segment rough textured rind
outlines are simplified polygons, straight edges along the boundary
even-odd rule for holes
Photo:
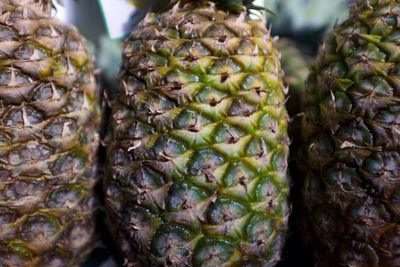
[[[93,246],[93,212],[96,205],[92,190],[96,181],[95,170],[95,156],[97,148],[97,127],[98,123],[96,87],[91,60],[84,47],[84,42],[75,29],[61,24],[56,18],[52,18],[46,6],[31,0],[6,0],[0,2],[0,266],[78,266]]]
[[[273,46],[269,32],[262,21],[250,21],[245,13],[229,15],[209,2],[177,6],[161,15],[149,14],[126,41],[124,46],[120,88],[112,105],[111,134],[108,141],[108,174],[105,180],[105,192],[109,224],[129,266],[140,263],[144,266],[272,266],[279,260],[286,233],[288,213],[288,181],[286,176],[288,147],[287,126],[288,115],[284,106],[285,97],[278,51]]]
[[[314,70],[308,82],[306,97],[305,117],[302,130],[306,146],[303,151],[303,166],[308,169],[303,187],[303,207],[300,226],[309,244],[313,247],[320,266],[400,266],[399,242],[400,226],[400,204],[399,200],[400,172],[399,120],[400,116],[400,38],[400,0],[360,0],[352,7],[350,18],[343,24],[337,27],[322,47]]]

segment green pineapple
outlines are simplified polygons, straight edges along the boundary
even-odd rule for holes
[[[358,0],[352,7],[349,19],[336,28],[322,47],[312,74],[307,84],[305,115],[302,128],[303,142],[303,155],[299,157],[305,173],[305,179],[302,189],[301,230],[315,253],[319,266],[365,266],[380,267],[399,266],[400,204],[399,197],[400,179],[400,147],[399,143],[400,93],[400,30],[399,26],[400,8],[400,0]]]
[[[52,4],[50,0],[2,0],[0,4],[0,95],[0,266],[12,267],[21,266],[78,266],[90,251],[93,245],[94,228],[92,218],[95,207],[93,188],[95,181],[95,156],[97,144],[96,130],[98,121],[96,87],[91,59],[84,48],[84,41],[75,29],[61,24],[52,14]]]
[[[123,65],[120,77],[120,87],[112,104],[113,115],[110,124],[110,134],[108,142],[108,171],[104,183],[109,226],[129,266],[139,263],[145,266],[271,266],[278,262],[285,241],[289,211],[288,198],[289,184],[286,173],[289,142],[287,131],[288,116],[284,104],[286,99],[279,56],[263,20],[249,20],[245,6],[236,1],[225,1],[221,4],[204,1],[182,1],[171,9],[161,14],[149,14],[125,42],[123,53]]]

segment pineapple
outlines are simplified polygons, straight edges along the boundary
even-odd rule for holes
[[[286,99],[278,51],[263,20],[249,20],[245,4],[236,0],[213,3],[209,1],[182,1],[163,14],[149,14],[125,42],[123,53],[123,64],[120,76],[120,87],[112,104],[112,114],[108,143],[107,172],[104,183],[108,221],[113,235],[125,257],[128,266],[217,266],[272,266],[279,261],[286,236],[289,207],[288,201],[289,183],[286,173],[289,142],[287,131],[288,116],[284,104]]]
[[[400,0],[359,0],[352,6],[349,19],[335,29],[321,49],[315,66],[306,88],[306,98],[305,117],[302,127],[304,146],[301,157],[305,173],[305,179],[302,189],[301,229],[309,244],[314,250],[319,266],[370,266],[383,267],[400,265],[399,245],[400,225],[400,204],[399,200],[400,176],[399,112],[400,92],[400,38],[399,18],[400,14]]]
[[[94,224],[92,217],[96,203],[92,193],[95,182],[95,156],[97,144],[97,125],[98,121],[96,87],[91,59],[84,48],[84,41],[75,29],[63,25],[51,15],[52,5],[51,0],[2,0],[0,4],[0,116],[0,266],[78,266],[91,249],[93,245]]]

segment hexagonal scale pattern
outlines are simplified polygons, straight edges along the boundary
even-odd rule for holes
[[[44,2],[34,1],[7,0],[0,3],[0,248],[0,266],[78,266],[90,251],[93,245],[94,224],[92,216],[96,205],[92,190],[96,181],[95,170],[95,155],[97,148],[97,140],[98,114],[96,88],[91,60],[84,47],[84,42],[75,29],[63,25],[50,15],[51,10]]]
[[[286,175],[288,147],[287,125],[288,117],[284,106],[285,98],[278,52],[272,45],[272,40],[263,22],[249,20],[245,14],[230,14],[218,9],[211,3],[176,6],[162,15],[149,14],[125,43],[120,88],[114,101],[108,155],[108,174],[105,180],[105,188],[110,227],[128,262],[132,264],[139,261],[146,266],[270,266],[278,261],[285,238],[289,210],[287,201],[288,183]]]
[[[400,62],[399,33],[400,1],[382,0],[358,0],[353,7],[348,20],[336,28],[322,48],[312,75],[309,79],[306,94],[305,118],[302,129],[305,146],[301,157],[302,165],[308,168],[303,186],[303,213],[300,217],[302,231],[314,248],[320,266],[400,266],[399,245],[400,222],[399,217],[399,198],[400,152],[399,139]]]

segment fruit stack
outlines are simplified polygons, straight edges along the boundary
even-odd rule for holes
[[[400,144],[400,45],[400,0],[380,0],[332,1],[332,8],[309,12],[325,1],[267,1],[237,0],[182,0],[160,1],[130,33],[119,50],[121,62],[115,88],[102,88],[102,72],[95,70],[94,58],[85,47],[85,41],[75,27],[65,25],[58,20],[51,0],[0,0],[0,266],[9,267],[74,266],[161,266],[228,267],[319,266],[400,267]],[[332,20],[348,12],[347,19],[339,19],[334,27]],[[271,9],[281,16],[281,20],[270,16]],[[315,42],[321,42],[318,55],[315,51]],[[106,50],[96,54],[110,58]]]

